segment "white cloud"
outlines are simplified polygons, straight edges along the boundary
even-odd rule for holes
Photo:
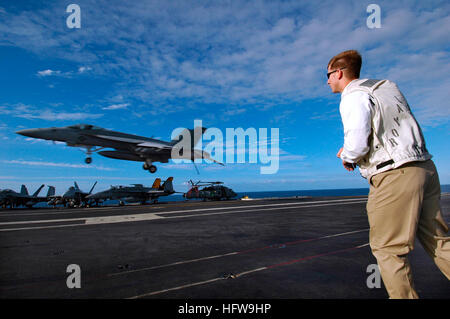
[[[231,109],[224,111],[224,115],[231,116],[238,115],[246,112],[248,110],[244,108],[239,108],[241,109]]]
[[[307,156],[299,155],[286,155],[284,156],[280,156],[280,161],[301,161],[307,158],[305,157]]]
[[[37,72],[38,76],[43,77],[55,75],[57,75],[61,74],[61,71],[56,71],[49,69],[41,71],[39,71]]]
[[[36,113],[21,114],[17,114],[16,117],[20,117],[28,119],[40,119],[50,121],[56,121],[67,120],[65,121],[74,120],[96,119],[103,116],[103,114],[93,114],[78,112],[73,113],[63,112],[58,113],[50,110],[44,110],[44,111]]]
[[[105,107],[101,108],[104,110],[112,110],[125,109],[131,104],[127,103],[123,103],[121,104],[115,104]]]
[[[58,76],[68,78],[70,78],[77,74],[85,74],[92,70],[92,68],[88,66],[80,66],[77,71],[70,71],[64,72],[57,70],[48,69],[40,71],[37,72],[37,76],[41,77]]]
[[[126,99],[133,97],[142,101],[163,104],[175,99],[184,99],[209,103],[258,104],[263,109],[268,105],[318,98],[327,99],[331,96],[324,77],[326,65],[331,56],[345,49],[354,48],[360,50],[364,57],[363,76],[393,77],[403,82],[407,97],[419,87],[428,93],[414,97],[414,104],[420,108],[424,118],[432,122],[444,115],[448,122],[448,107],[440,99],[447,96],[448,84],[435,86],[447,78],[442,76],[449,66],[447,31],[450,27],[450,4],[446,1],[437,1],[431,6],[424,2],[396,1],[377,1],[382,10],[382,28],[374,30],[366,27],[366,3],[358,1],[325,1],[317,2],[290,0],[280,2],[266,1],[199,2],[195,1],[149,1],[126,3],[111,1],[86,1],[82,3],[83,27],[75,32],[67,32],[61,20],[60,5],[46,6],[45,10],[25,11],[13,14],[6,12],[0,24],[0,43],[21,47],[39,54],[44,54],[79,64],[78,73],[82,74],[94,68],[99,75],[104,75],[117,81],[112,95],[121,95]],[[41,76],[57,75],[59,71],[45,70],[37,72]],[[425,57],[417,65],[413,60],[415,55]]]
[[[74,168],[90,168],[107,171],[112,171],[116,169],[101,166],[82,164],[59,163],[51,162],[34,161],[12,160],[4,160],[1,162],[8,164],[17,164],[27,166],[42,166],[53,167]]]
[[[100,118],[104,114],[81,112],[67,112],[63,111],[59,112],[54,111],[48,108],[41,108],[29,105],[21,104],[17,104],[15,105],[6,105],[0,106],[0,110],[3,114],[15,117],[29,119],[38,119],[50,121],[69,121],[74,120],[95,119]]]
[[[78,68],[78,73],[85,73],[92,70],[92,68],[87,66],[88,67],[84,66],[82,66]]]
[[[27,143],[36,144],[45,144],[49,145],[56,144],[63,145],[67,144],[65,142],[55,141],[46,140],[33,138],[25,138],[25,141],[27,141]]]

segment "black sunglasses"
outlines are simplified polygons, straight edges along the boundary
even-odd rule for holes
[[[328,80],[330,76],[332,73],[339,71],[337,70],[342,70],[347,68],[345,67],[343,68],[337,69],[333,71],[328,72],[327,75]]]

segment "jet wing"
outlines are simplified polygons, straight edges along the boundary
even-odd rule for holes
[[[91,135],[102,139],[128,143],[135,144],[139,144],[143,142],[143,140],[139,139],[130,138],[126,137],[122,137],[106,135],[96,134]]]
[[[142,147],[156,148],[161,149],[170,149],[173,147],[159,142],[153,141],[151,142],[146,142],[138,144],[137,146]]]
[[[145,194],[166,194],[167,192],[163,190],[152,190],[150,191],[149,191]]]
[[[171,146],[166,144],[158,141],[157,140],[151,141],[146,141],[141,139],[137,139],[128,137],[123,137],[104,135],[98,134],[93,135],[93,136],[106,140],[114,141],[118,142],[134,144],[139,147],[142,147],[156,149],[170,149],[173,147]]]

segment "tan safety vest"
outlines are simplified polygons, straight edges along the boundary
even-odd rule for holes
[[[371,103],[372,123],[372,131],[369,137],[369,152],[357,163],[363,177],[369,179],[374,175],[400,166],[406,163],[414,161],[425,161],[432,157],[427,150],[421,129],[412,113],[406,100],[398,88],[396,84],[388,80],[358,79],[349,83],[342,95],[342,97],[354,91],[363,91],[369,94]]]

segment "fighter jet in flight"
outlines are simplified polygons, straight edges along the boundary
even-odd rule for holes
[[[124,201],[129,202],[139,202],[144,205],[148,200],[156,202],[159,196],[167,196],[175,193],[172,182],[174,177],[169,177],[161,186],[161,178],[156,178],[151,188],[149,187],[145,187],[141,184],[132,184],[132,187],[124,186],[111,186],[111,188],[107,190],[86,196],[86,199],[97,202],[97,204],[106,200],[119,200],[119,205],[123,205]]]
[[[172,150],[175,151],[177,158],[190,160],[194,162],[195,159],[208,159],[219,164],[224,165],[212,159],[209,153],[194,148],[207,128],[199,127],[190,130],[186,129],[179,134],[177,139],[171,140],[170,142],[109,130],[99,127],[87,124],[78,124],[73,126],[44,128],[26,129],[18,131],[15,133],[34,138],[64,142],[69,146],[85,148],[87,156],[85,162],[89,165],[92,161],[91,153],[96,152],[103,156],[116,159],[144,162],[143,169],[147,170],[151,173],[155,173],[157,169],[153,162],[168,163],[168,160],[172,158]],[[190,145],[189,149],[181,148],[181,153],[177,148],[177,144],[181,142],[185,136],[189,136],[192,140],[185,145]],[[113,150],[102,150],[106,148],[110,148]]]

